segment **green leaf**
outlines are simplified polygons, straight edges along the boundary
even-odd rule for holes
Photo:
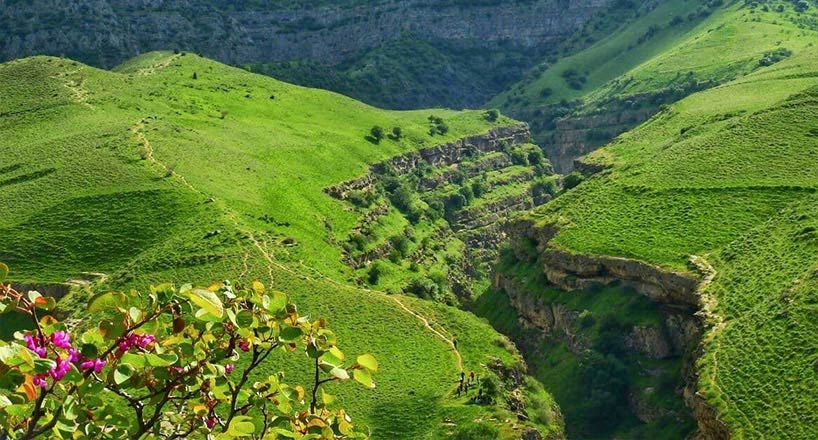
[[[0,394],[0,409],[12,405],[12,402],[4,395]]]
[[[273,312],[277,312],[284,309],[287,305],[288,300],[286,295],[282,292],[277,291],[273,291],[271,299],[269,305],[266,307],[268,311]]]
[[[124,293],[118,292],[109,292],[96,295],[89,301],[88,311],[92,313],[100,312],[110,310],[115,310],[118,308],[127,306],[129,298]]]
[[[357,363],[361,366],[373,372],[378,372],[378,363],[374,356],[370,354],[365,354],[357,357]]]
[[[107,319],[101,321],[98,327],[102,335],[107,339],[115,339],[123,335],[126,329],[124,324],[121,319],[109,320],[111,319]]]
[[[244,328],[248,328],[253,325],[254,321],[253,313],[247,310],[241,310],[237,315],[236,320],[238,326]]]
[[[321,397],[324,405],[326,406],[330,405],[336,400],[334,396],[328,393],[326,393],[321,387]]]
[[[177,362],[178,358],[175,354],[171,354],[165,355],[160,356],[152,353],[146,353],[145,356],[146,361],[149,366],[156,367],[167,367],[172,365]]]
[[[330,370],[329,374],[335,378],[341,380],[348,380],[349,378],[349,373],[344,369],[339,367],[335,367]]]
[[[370,371],[366,369],[355,369],[353,373],[354,380],[367,387],[368,388],[374,388],[375,386],[373,381],[371,375]]]
[[[247,437],[252,436],[255,432],[255,426],[252,421],[252,418],[247,416],[236,416],[231,422],[227,429],[226,434],[232,437]]]
[[[9,270],[8,266],[3,263],[0,263],[0,282],[3,282],[6,278],[8,276]]]
[[[302,328],[297,327],[289,327],[282,330],[280,335],[280,339],[286,342],[290,342],[298,340],[303,334]]]
[[[188,292],[187,293],[191,301],[198,306],[205,310],[209,313],[219,318],[223,317],[224,313],[224,308],[222,302],[214,292],[202,289],[195,289]]]
[[[143,368],[146,366],[147,362],[145,355],[141,355],[130,353],[126,353],[121,356],[120,363],[123,364],[127,364],[135,368]]]
[[[120,364],[114,372],[114,381],[117,385],[121,385],[127,381],[132,377],[134,373],[134,368],[127,364]]]

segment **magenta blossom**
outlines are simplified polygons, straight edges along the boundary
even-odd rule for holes
[[[156,340],[155,336],[147,334],[140,335],[134,334],[129,334],[126,338],[122,338],[118,344],[118,348],[119,352],[123,353],[128,351],[135,346],[144,349],[146,348]]]
[[[247,352],[251,349],[250,348],[249,344],[245,341],[241,341],[240,343],[239,341],[239,347],[243,352]]]
[[[51,341],[56,347],[64,349],[68,349],[72,348],[70,342],[70,336],[68,332],[62,331],[55,331],[51,336]]]
[[[215,418],[216,417],[210,416],[205,419],[205,423],[208,429],[213,429],[215,426],[217,422]]]
[[[79,352],[74,348],[70,348],[68,351],[68,361],[75,364],[79,363],[81,360],[81,356]]]
[[[232,373],[234,369],[234,365],[232,364],[228,364],[224,366],[226,367],[225,368],[226,374],[230,374]]]
[[[83,362],[80,367],[85,370],[89,370],[93,369],[94,372],[98,374],[101,373],[102,369],[107,363],[99,358],[94,360],[90,360]]]
[[[25,335],[24,339],[28,348],[33,351],[41,358],[46,358],[47,354],[47,351],[44,345],[42,338],[38,337],[34,337],[30,335]]]
[[[46,376],[41,374],[39,374],[33,377],[33,384],[36,386],[44,388],[47,386]]]
[[[70,370],[70,363],[68,359],[57,358],[55,367],[49,371],[49,375],[56,381],[60,381]]]

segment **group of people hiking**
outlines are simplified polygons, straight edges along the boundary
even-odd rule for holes
[[[457,396],[460,397],[463,393],[468,394],[469,389],[480,384],[479,374],[477,374],[472,370],[469,374],[467,379],[465,371],[461,371],[459,384],[457,390]],[[481,387],[478,391],[478,395],[482,395],[482,390]]]

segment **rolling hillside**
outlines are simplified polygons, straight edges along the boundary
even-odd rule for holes
[[[362,212],[327,194],[330,187],[366,174],[372,164],[465,139],[483,140],[487,148],[498,147],[505,133],[528,133],[519,123],[498,116],[491,123],[483,112],[457,112],[441,109],[406,112],[383,111],[333,93],[298,87],[189,54],[156,52],[132,59],[113,71],[103,71],[64,58],[36,57],[0,64],[0,259],[11,266],[13,280],[47,288],[97,272],[94,289],[145,288],[147,284],[167,280],[207,283],[221,279],[261,279],[290,294],[304,312],[329,319],[347,350],[373,353],[383,365],[377,388],[369,393],[345,387],[338,394],[359,425],[371,428],[374,438],[436,438],[477,429],[507,438],[536,426],[545,436],[561,437],[561,416],[551,397],[533,380],[511,383],[502,372],[521,368],[521,357],[506,339],[468,313],[398,294],[392,295],[356,287],[354,270],[344,262],[342,243],[360,223]],[[528,407],[530,421],[522,424],[501,399],[497,405],[473,405],[453,394],[461,369],[481,371],[486,378],[493,377]],[[80,320],[83,312],[76,308],[86,293],[73,287],[60,302],[63,313]],[[366,140],[374,126],[400,127],[400,137]],[[285,359],[287,369],[300,382],[308,381],[299,362]],[[440,121],[430,135],[430,114]],[[4,335],[14,322],[4,319]]]
[[[607,143],[617,135],[640,124],[669,104],[697,91],[713,87],[765,68],[814,45],[818,31],[816,24],[816,5],[802,9],[798,2],[778,1],[740,2],[672,0],[645,6],[634,15],[623,19],[620,28],[601,36],[589,47],[566,44],[566,56],[542,64],[528,73],[524,79],[497,96],[487,104],[531,123],[535,138],[543,143],[555,167],[562,172],[571,171],[573,160]],[[594,33],[585,28],[573,39]]]
[[[646,123],[584,159],[580,168],[590,175],[587,180],[515,224],[514,254],[508,254],[504,278],[518,284],[536,278],[586,297],[582,302],[524,289],[520,293],[500,284],[507,305],[524,315],[519,303],[529,297],[550,305],[562,304],[589,322],[591,327],[606,315],[595,306],[611,302],[611,296],[599,283],[622,289],[624,295],[643,294],[665,311],[657,329],[681,343],[684,385],[676,390],[692,410],[702,438],[758,438],[803,439],[818,436],[812,410],[818,403],[812,390],[818,382],[815,366],[816,334],[812,321],[815,310],[815,270],[818,259],[815,236],[816,173],[818,144],[818,69],[818,50],[809,44],[784,61],[671,104]],[[582,332],[580,319],[564,330]],[[555,371],[539,366],[543,374]],[[663,337],[655,338],[654,350]],[[562,338],[553,343],[563,347]]]

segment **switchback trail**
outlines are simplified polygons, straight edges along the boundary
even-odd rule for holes
[[[305,273],[299,273],[287,266],[276,261],[267,247],[267,243],[261,241],[249,230],[244,228],[235,211],[226,206],[222,206],[225,215],[234,225],[240,231],[246,234],[250,241],[266,262],[270,283],[274,282],[274,268],[309,281],[324,281],[344,289],[362,290],[373,293],[379,294],[392,299],[404,311],[423,323],[424,327],[437,337],[447,343],[455,353],[457,368],[462,372],[464,367],[463,359],[461,354],[455,345],[453,338],[444,334],[445,330],[441,331],[432,326],[429,319],[408,307],[394,295],[388,295],[382,291],[354,287],[339,282],[317,271],[311,270],[318,274],[318,279],[311,277]],[[167,175],[175,177],[187,188],[201,195],[205,195],[205,193],[192,186],[185,177],[176,172],[174,168],[166,165],[155,158],[153,146],[144,134],[145,118],[131,127],[132,134],[137,139],[144,149],[144,157],[152,164],[164,170]],[[243,272],[247,272],[247,253],[243,257]]]

